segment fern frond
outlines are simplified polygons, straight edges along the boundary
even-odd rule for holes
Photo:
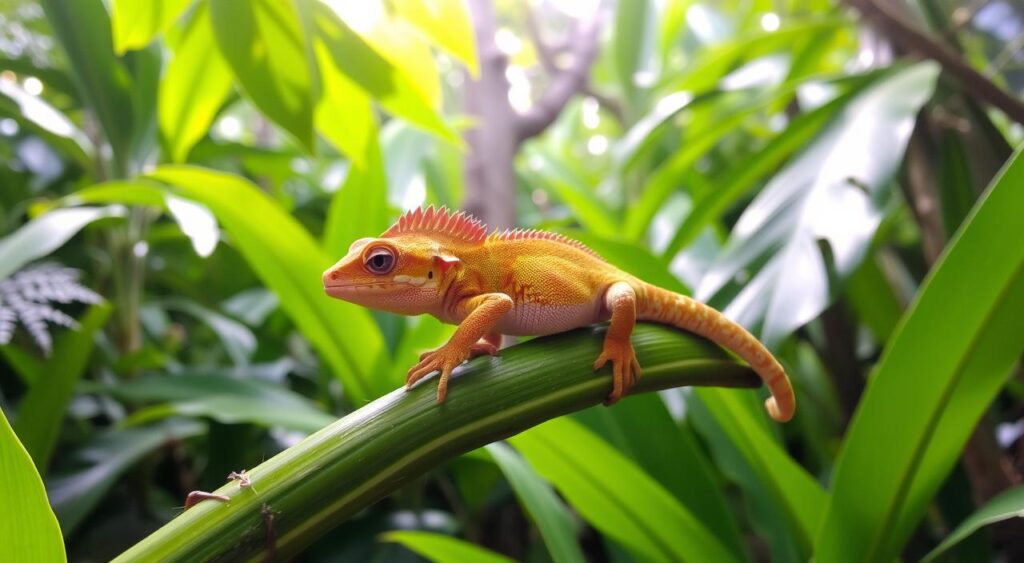
[[[0,344],[8,344],[16,327],[19,323],[29,334],[46,356],[52,351],[52,337],[47,323],[77,329],[77,323],[68,315],[52,305],[76,303],[94,304],[103,301],[100,296],[78,282],[80,275],[78,270],[57,264],[45,263],[27,267],[9,278],[0,281]]]

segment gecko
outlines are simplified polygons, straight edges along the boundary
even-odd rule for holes
[[[715,309],[689,297],[652,285],[610,264],[583,243],[553,232],[517,229],[491,232],[478,220],[463,212],[430,206],[406,212],[379,237],[358,239],[352,243],[346,255],[322,274],[326,295],[366,307],[406,315],[431,314],[444,323],[459,325],[447,343],[425,354],[407,371],[406,390],[431,373],[438,372],[437,401],[443,403],[452,371],[466,360],[481,355],[498,355],[502,335],[521,336],[548,335],[610,320],[602,351],[593,364],[594,371],[612,363],[612,387],[605,404],[612,404],[624,397],[642,374],[630,339],[636,321],[649,321],[668,325],[703,336],[741,357],[759,375],[772,395],[764,403],[771,418],[787,422],[795,412],[795,395],[783,367],[756,337]]]

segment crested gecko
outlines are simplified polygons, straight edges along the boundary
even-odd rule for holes
[[[795,396],[783,367],[754,336],[713,308],[685,296],[651,285],[609,264],[586,245],[561,235],[537,230],[514,230],[491,233],[477,220],[464,213],[430,207],[409,211],[379,237],[355,240],[344,257],[324,272],[322,280],[327,295],[378,310],[408,315],[431,314],[443,322],[459,325],[449,342],[423,356],[407,373],[406,388],[433,372],[440,371],[436,400],[444,402],[451,372],[466,359],[485,354],[497,355],[502,335],[547,335],[610,320],[602,351],[592,366],[597,370],[612,362],[613,384],[605,404],[617,402],[642,375],[630,339],[636,321],[651,321],[669,325],[701,335],[739,355],[762,378],[772,395],[766,401],[767,412],[777,421],[788,421],[795,411]]]

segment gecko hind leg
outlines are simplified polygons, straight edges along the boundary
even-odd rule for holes
[[[611,313],[611,322],[604,341],[603,351],[594,363],[594,370],[601,369],[608,361],[612,361],[613,381],[612,390],[604,402],[606,406],[611,405],[621,399],[638,380],[641,374],[641,368],[635,354],[630,338],[636,322],[636,296],[632,287],[626,282],[616,282],[607,289],[604,296],[605,305]]]

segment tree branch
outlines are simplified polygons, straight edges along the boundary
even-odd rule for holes
[[[971,94],[1002,111],[1013,120],[1024,125],[1024,103],[1002,89],[968,64],[963,58],[943,44],[939,43],[895,10],[892,5],[883,0],[847,0],[847,3],[858,9],[864,17],[871,19],[886,30],[890,40],[906,50],[938,62],[946,72],[955,77],[970,89]]]
[[[527,111],[516,115],[516,136],[518,144],[539,134],[555,121],[564,107],[573,96],[588,89],[589,70],[597,54],[602,12],[599,8],[590,18],[581,21],[574,32],[574,39],[570,52],[572,56],[572,63],[567,68],[557,68],[553,54],[540,37],[539,29],[532,15],[528,13],[527,26],[537,50],[542,65],[552,77],[551,84],[538,101]]]

